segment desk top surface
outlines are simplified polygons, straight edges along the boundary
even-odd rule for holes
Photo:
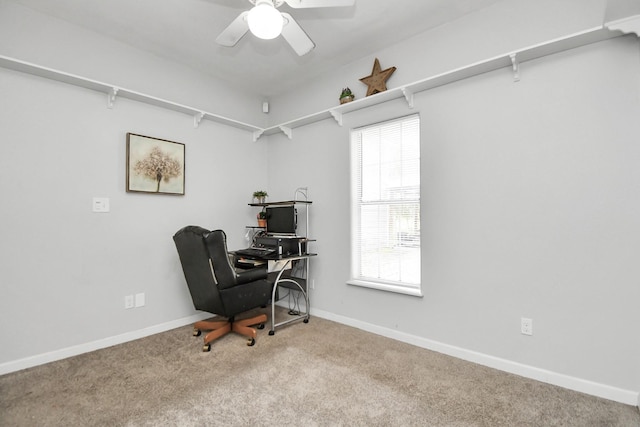
[[[296,254],[284,255],[273,254],[267,255],[251,255],[239,254],[234,251],[230,252],[230,253],[244,259],[250,259],[270,261],[289,260],[304,259],[312,257],[318,255],[315,253]]]

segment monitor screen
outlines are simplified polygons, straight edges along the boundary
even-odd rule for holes
[[[282,206],[278,207],[266,207],[267,221],[267,233],[272,234],[296,234],[296,211],[294,206]]]

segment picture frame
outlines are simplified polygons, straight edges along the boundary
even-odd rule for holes
[[[185,195],[185,144],[167,140],[127,132],[126,141],[126,191],[155,194],[180,195]]]

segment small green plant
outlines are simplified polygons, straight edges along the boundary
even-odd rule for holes
[[[268,196],[268,194],[265,190],[254,191],[253,196],[255,198],[263,198]]]
[[[266,211],[262,210],[264,211],[262,211],[257,214],[257,218],[260,219],[265,219],[267,218],[267,214]]]
[[[351,97],[355,97],[354,96],[350,88],[348,87],[344,88],[343,87],[340,97],[340,99]]]

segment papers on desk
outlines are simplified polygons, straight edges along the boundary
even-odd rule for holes
[[[251,268],[256,267],[263,265],[264,265],[268,262],[264,260],[251,259],[247,258],[238,258],[235,263],[239,266],[246,266]]]

